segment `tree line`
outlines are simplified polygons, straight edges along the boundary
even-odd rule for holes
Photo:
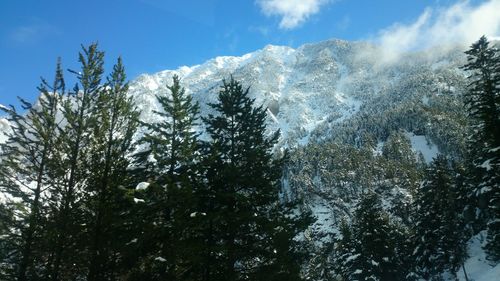
[[[338,223],[339,234],[321,252],[315,253],[301,235],[313,220],[306,208],[300,208],[296,189],[286,198],[279,196],[283,180],[303,182],[304,178],[292,178],[295,170],[305,171],[309,168],[273,150],[280,133],[268,135],[266,129],[266,110],[249,98],[249,90],[232,78],[222,81],[217,103],[209,104],[214,113],[200,117],[199,107],[185,91],[178,76],[174,76],[168,88],[170,95],[157,95],[161,110],[155,112],[159,121],[155,123],[142,123],[132,97],[127,95],[128,86],[121,58],[108,76],[104,77],[104,53],[93,44],[85,48],[79,56],[81,70],[72,72],[79,82],[70,90],[66,89],[62,66],[58,61],[54,83],[43,80],[39,88],[41,96],[35,105],[21,99],[25,113],[18,112],[14,107],[6,108],[12,128],[7,142],[0,147],[0,189],[7,195],[0,207],[0,279],[13,280],[332,280],[443,280],[442,272],[463,270],[465,276],[466,244],[469,238],[485,229],[487,254],[490,262],[498,263],[500,259],[500,52],[483,37],[466,52],[468,61],[464,67],[469,85],[463,101],[467,112],[466,153],[448,156],[440,155],[427,165],[411,153],[411,145],[401,132],[391,134],[384,145],[381,156],[374,156],[372,152],[376,142],[367,135],[359,136],[360,148],[336,143],[328,150],[303,150],[311,152],[315,167],[311,173],[317,176],[323,152],[337,153],[331,166],[332,182],[326,183],[323,189],[340,184],[331,200],[340,202],[357,201],[351,217]],[[404,188],[411,198],[392,203],[389,211],[382,201],[391,187]],[[358,201],[351,199],[360,185],[363,191]],[[291,153],[293,158],[301,155],[298,150]],[[305,265],[312,260],[319,264]]]
[[[483,36],[467,52],[467,63],[463,68],[468,74],[468,89],[463,100],[468,118],[468,130],[465,134],[467,149],[464,158],[437,155],[430,164],[420,168],[423,172],[417,186],[412,188],[411,181],[401,183],[408,189],[412,199],[403,203],[409,211],[402,214],[395,210],[384,209],[381,196],[385,183],[367,188],[362,192],[351,219],[341,221],[339,228],[339,235],[334,239],[333,246],[326,254],[331,256],[331,263],[323,268],[322,277],[326,280],[337,278],[344,280],[445,280],[443,273],[447,272],[454,276],[460,270],[468,281],[467,269],[464,264],[467,257],[467,242],[471,237],[480,233],[485,239],[484,248],[489,264],[496,265],[500,260],[500,133],[500,51]],[[419,170],[415,157],[400,138],[396,144],[390,136],[383,148],[383,158],[398,158],[397,162],[404,171],[409,155],[414,164],[410,164],[408,171]],[[386,180],[391,178],[391,166],[381,166],[385,171]],[[412,178],[403,173],[399,173],[398,180]]]
[[[279,200],[282,158],[272,154],[279,132],[267,137],[265,122],[266,110],[248,97],[249,90],[232,78],[223,81],[216,103],[210,105],[216,113],[199,117],[199,107],[185,91],[176,75],[168,87],[170,95],[156,96],[162,110],[154,112],[161,121],[151,124],[141,122],[132,97],[127,95],[128,86],[122,61],[118,60],[109,76],[104,73],[104,53],[93,43],[79,54],[80,71],[71,71],[78,81],[71,90],[67,90],[61,65],[58,61],[54,83],[43,80],[39,88],[41,95],[35,105],[21,99],[24,112],[18,112],[15,107],[5,108],[12,126],[8,141],[1,146],[0,185],[6,197],[2,209],[0,229],[0,280],[299,280],[300,264],[305,255],[294,238],[305,226],[308,218],[293,211],[295,207]],[[208,138],[201,140],[197,127],[204,126]],[[139,127],[144,133],[138,135]]]

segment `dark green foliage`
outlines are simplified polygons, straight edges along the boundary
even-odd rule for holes
[[[382,156],[388,160],[384,168],[387,178],[391,179],[395,184],[403,187],[413,193],[417,187],[422,176],[421,171],[422,164],[425,165],[425,162],[417,162],[416,154],[413,151],[409,138],[405,135],[403,131],[397,131],[390,134],[382,149]]]
[[[416,196],[413,223],[413,241],[415,248],[413,252],[416,268],[416,272],[425,279],[439,278],[440,273],[446,270],[455,273],[462,265],[466,257],[465,241],[467,237],[461,210],[463,210],[462,200],[460,199],[463,191],[460,187],[460,182],[455,181],[454,174],[446,157],[439,155],[432,163],[427,172],[426,179],[418,190]]]
[[[46,212],[44,204],[50,173],[50,161],[54,161],[55,143],[57,138],[56,125],[56,117],[59,99],[64,90],[64,81],[60,64],[58,61],[53,87],[43,80],[39,88],[41,94],[38,103],[34,105],[21,99],[24,109],[28,111],[24,114],[18,113],[14,107],[5,110],[9,116],[9,120],[12,124],[12,132],[8,135],[9,139],[1,148],[0,179],[1,191],[6,193],[11,199],[20,200],[20,202],[8,201],[8,210],[18,210],[19,217],[4,221],[9,232],[5,241],[12,243],[8,248],[12,247],[12,252],[8,256],[9,263],[15,265],[6,267],[11,269],[10,279],[14,279],[13,275],[16,274],[18,280],[33,280],[38,279],[41,273],[38,267],[38,263],[43,263],[43,251],[41,243],[37,243],[38,239],[44,236],[47,229],[44,219]]]
[[[78,82],[71,91],[66,94],[62,100],[61,113],[64,120],[59,128],[60,138],[56,144],[58,161],[54,165],[53,183],[48,202],[50,209],[49,223],[51,224],[49,236],[51,247],[47,264],[47,277],[52,280],[69,279],[84,275],[86,271],[86,256],[81,254],[86,250],[89,245],[85,235],[89,230],[85,227],[90,227],[84,217],[85,201],[89,191],[87,183],[91,175],[92,131],[98,127],[97,108],[97,101],[104,88],[102,84],[103,75],[104,53],[98,50],[97,45],[93,44],[79,53],[79,61],[81,65],[80,73],[76,73]]]
[[[8,280],[13,278],[17,272],[14,270],[16,269],[15,264],[18,258],[18,251],[19,247],[18,240],[19,237],[11,232],[17,230],[12,226],[16,226],[15,217],[14,213],[19,208],[14,204],[6,204],[0,203],[0,280]]]
[[[337,240],[335,252],[335,258],[337,273],[345,280],[403,280],[407,273],[406,269],[403,265],[404,251],[404,235],[397,226],[390,219],[388,214],[381,208],[378,196],[373,192],[368,192],[362,196],[360,203],[357,205],[352,224],[348,225],[344,220],[340,226],[341,238]]]
[[[295,219],[281,211],[278,199],[279,183],[281,176],[281,161],[273,158],[272,149],[278,138],[278,132],[266,138],[265,124],[266,114],[264,107],[253,107],[254,101],[248,97],[249,88],[244,89],[240,83],[231,78],[228,82],[224,80],[219,95],[218,103],[209,105],[219,114],[204,118],[211,141],[207,145],[206,171],[207,185],[205,192],[205,206],[206,219],[205,238],[207,242],[205,273],[204,280],[298,280],[298,265],[293,257],[294,247],[291,239],[296,235]]]
[[[151,124],[145,123],[142,124],[147,130],[140,142],[146,144],[146,149],[136,155],[139,166],[139,170],[144,171],[152,180],[161,184],[168,182],[173,176],[178,177],[182,174],[193,176],[194,171],[192,171],[193,165],[191,165],[196,159],[196,155],[192,155],[198,150],[197,134],[194,129],[198,125],[197,122],[199,111],[199,105],[191,100],[193,98],[185,93],[185,89],[181,87],[179,77],[175,75],[173,78],[173,84],[166,87],[170,90],[171,96],[161,95],[156,96],[162,110],[153,112],[162,118],[160,122]]]
[[[470,118],[469,155],[472,173],[470,182],[471,198],[476,200],[477,207],[481,210],[479,218],[481,225],[486,224],[488,231],[488,242],[486,247],[491,260],[500,261],[500,129],[500,53],[498,48],[490,46],[488,40],[484,36],[474,43],[466,53],[468,57],[468,62],[464,68],[469,71],[469,90],[466,96],[466,104]]]
[[[130,186],[131,180],[128,168],[130,164],[130,155],[134,148],[132,139],[138,125],[138,114],[132,101],[127,95],[128,87],[121,59],[119,59],[97,99],[95,117],[98,121],[92,131],[91,140],[91,153],[89,161],[89,176],[87,180],[88,186],[85,191],[85,205],[91,212],[85,216],[89,219],[87,224],[91,226],[91,231],[89,236],[90,254],[89,258],[90,264],[88,280],[107,280],[117,278],[119,272],[117,263],[120,259],[121,246],[129,241],[129,233],[124,232],[123,225],[128,222],[127,216],[130,216],[130,200],[127,200],[125,187]]]
[[[193,102],[191,96],[186,94],[178,77],[174,76],[172,85],[167,87],[170,91],[170,96],[157,95],[157,99],[163,111],[154,112],[161,118],[160,122],[151,124],[143,124],[147,130],[141,141],[145,147],[143,151],[137,153],[135,163],[137,167],[135,171],[138,177],[137,181],[146,181],[150,184],[145,191],[138,191],[136,195],[145,203],[138,202],[138,237],[136,246],[140,249],[137,266],[131,279],[148,280],[198,280],[200,273],[199,265],[196,261],[196,255],[202,248],[196,234],[198,230],[196,214],[198,204],[194,197],[195,189],[200,182],[199,177],[200,147],[195,130],[197,123],[199,108],[198,104]]]
[[[55,83],[50,87],[44,79],[39,89],[42,94],[35,106],[22,100],[26,113],[20,115],[14,108],[8,109],[12,128],[8,142],[2,146],[0,184],[7,194],[17,202],[9,201],[5,211],[13,215],[10,220],[2,219],[2,224],[7,232],[7,238],[1,247],[9,250],[8,257],[2,260],[0,272],[14,281],[14,273],[18,280],[71,280],[84,278],[88,274],[88,280],[107,280],[117,278],[120,270],[117,263],[121,260],[120,253],[123,242],[123,213],[130,207],[124,191],[127,184],[128,155],[132,147],[132,137],[137,126],[137,114],[130,98],[126,96],[127,87],[123,67],[120,59],[108,81],[103,82],[103,54],[94,43],[80,54],[81,72],[77,73],[77,83],[72,92],[66,92],[61,67],[58,62]]]

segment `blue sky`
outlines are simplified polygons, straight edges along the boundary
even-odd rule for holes
[[[84,0],[0,0],[0,104],[16,104],[16,95],[33,101],[38,94],[36,89],[41,77],[52,79],[57,57],[61,57],[65,68],[78,69],[77,56],[80,46],[96,41],[105,52],[108,71],[118,56],[122,56],[130,80],[142,73],[152,73],[185,65],[199,64],[215,56],[228,55],[241,55],[261,48],[268,44],[296,46],[306,43],[335,38],[350,40],[369,40],[384,43],[398,42],[398,48],[411,49],[417,44],[430,44],[434,42],[428,38],[441,37],[437,25],[448,24],[451,29],[463,23],[478,22],[477,18],[498,17],[499,0],[480,1],[408,0]],[[474,37],[479,32],[497,36],[500,29],[499,20],[493,19],[480,24],[473,32]],[[463,29],[458,28],[448,39],[462,38]]]

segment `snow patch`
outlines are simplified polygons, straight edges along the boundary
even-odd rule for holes
[[[190,217],[193,218],[199,216],[206,216],[206,213],[202,212],[194,212],[190,214]]]
[[[147,187],[151,184],[147,182],[141,182],[136,186],[136,190],[143,190],[147,189]]]
[[[328,242],[331,238],[330,236],[334,234],[338,230],[335,226],[335,221],[333,216],[334,212],[330,206],[329,207],[328,201],[316,195],[313,201],[314,203],[310,204],[311,208],[312,215],[317,219],[310,227],[313,233],[318,235],[318,237],[315,237],[315,243],[319,245],[323,243]]]
[[[133,199],[135,203],[143,203],[146,201],[143,199],[135,198]]]
[[[357,254],[349,256],[346,260],[346,262],[350,262],[357,259],[361,254]]]
[[[406,133],[406,135],[410,140],[412,147],[413,150],[418,153],[419,152],[423,154],[424,160],[428,163],[430,163],[434,157],[435,158],[439,153],[439,151],[436,145],[431,141],[426,139],[427,138],[423,135],[416,135],[413,133]]]
[[[486,258],[486,254],[483,249],[486,241],[486,231],[483,231],[478,234],[470,239],[468,243],[468,253],[470,256],[465,263],[465,269],[469,278],[468,280],[481,281],[486,281],[499,280],[500,274],[500,263],[495,265],[491,265]],[[466,281],[462,268],[457,272],[457,276],[460,281]]]
[[[168,261],[164,258],[162,257],[157,257],[156,256],[155,261],[164,262]]]

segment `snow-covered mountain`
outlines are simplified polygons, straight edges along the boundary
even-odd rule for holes
[[[463,110],[460,98],[466,87],[466,75],[460,67],[465,63],[464,47],[445,50],[440,49],[398,54],[396,59],[387,60],[385,50],[365,42],[351,42],[339,40],[329,40],[318,43],[307,44],[295,49],[289,47],[269,45],[262,49],[239,57],[218,57],[196,66],[184,66],[174,70],[167,70],[152,74],[144,74],[130,82],[130,92],[141,112],[141,119],[146,122],[156,122],[158,117],[152,112],[160,109],[155,95],[168,95],[167,85],[171,85],[173,74],[181,77],[181,83],[201,106],[201,115],[206,116],[211,110],[207,103],[216,102],[222,80],[232,76],[250,88],[250,93],[258,105],[265,105],[268,113],[268,127],[271,132],[279,129],[281,133],[279,147],[284,147],[304,149],[296,158],[300,169],[290,169],[290,175],[285,180],[285,188],[296,189],[290,192],[306,197],[304,201],[318,219],[305,234],[306,238],[318,241],[318,248],[335,232],[341,215],[347,215],[356,202],[356,188],[352,187],[350,201],[345,199],[329,185],[331,174],[327,167],[317,167],[309,173],[306,168],[312,151],[329,152],[329,143],[345,143],[353,145],[364,145],[363,135],[368,134],[374,139],[374,155],[381,155],[384,144],[392,132],[401,131],[407,137],[414,152],[421,153],[426,163],[439,152],[458,156],[464,149],[463,127]],[[391,209],[393,197],[408,196],[408,192],[396,185],[385,193],[384,204]],[[483,255],[476,238],[471,243],[473,258]],[[9,128],[6,120],[0,118],[0,142],[6,141],[2,133]],[[352,171],[347,171],[347,176],[355,178],[362,166]]]
[[[427,163],[440,152],[457,156],[464,150],[463,127],[463,107],[460,99],[466,88],[466,75],[460,67],[465,63],[464,46],[446,50],[439,49],[399,54],[396,60],[387,60],[385,51],[364,42],[351,42],[339,40],[329,40],[323,42],[307,44],[295,49],[289,47],[269,45],[262,49],[239,57],[217,57],[199,65],[142,75],[130,83],[130,91],[142,113],[141,117],[144,121],[155,122],[156,117],[152,112],[159,109],[154,95],[168,94],[166,86],[172,83],[172,76],[176,73],[181,79],[181,83],[201,106],[201,115],[206,116],[211,110],[206,104],[215,102],[222,80],[232,76],[250,88],[250,93],[257,103],[268,108],[268,122],[270,131],[281,130],[280,147],[301,148],[317,143],[320,151],[327,151],[322,143],[336,142],[355,144],[366,131],[375,137],[376,145],[373,153],[380,154],[387,137],[397,130],[403,131],[415,153],[421,153],[423,160]],[[351,201],[345,200],[328,184],[330,171],[325,167],[316,167],[319,172],[303,173],[308,164],[307,160],[298,163],[299,167],[285,178],[284,186],[303,197],[305,203],[317,220],[304,234],[304,239],[310,239],[314,248],[320,252],[324,244],[336,233],[341,216],[350,213],[356,202],[356,192],[352,193]],[[467,261],[472,277],[478,280],[499,272],[500,266],[492,268],[482,259],[484,255],[477,236],[471,239],[469,247],[471,258]],[[396,185],[385,192],[383,200],[385,208],[391,209],[398,197],[411,197],[408,191]],[[296,157],[312,157],[306,147],[305,152]],[[358,170],[347,173],[355,176]]]
[[[212,59],[200,65],[181,67],[175,70],[167,70],[152,74],[144,74],[130,82],[130,92],[142,113],[141,118],[145,121],[154,122],[156,117],[152,112],[159,109],[155,95],[168,94],[166,86],[172,83],[172,76],[176,74],[181,78],[181,83],[201,106],[201,116],[207,115],[210,111],[208,103],[215,102],[222,79],[228,79],[231,75],[250,88],[250,93],[257,103],[268,108],[270,130],[281,130],[281,145],[290,146],[302,145],[308,142],[310,137],[317,139],[325,137],[324,132],[331,134],[331,130],[370,106],[367,102],[384,95],[396,86],[405,83],[404,77],[420,72],[421,75],[434,74],[444,70],[451,70],[461,74],[459,67],[466,59],[460,51],[454,50],[439,56],[428,52],[401,54],[399,60],[383,63],[384,52],[373,45],[363,42],[353,42],[333,39],[317,43],[306,44],[296,49],[284,46],[269,45],[262,49],[239,57],[223,56]],[[429,81],[439,87],[448,87],[445,82]],[[412,93],[399,93],[403,99]],[[422,102],[429,102],[429,97],[422,96]],[[1,131],[7,124],[3,119]],[[428,77],[435,81],[437,77]]]
[[[251,95],[256,99],[257,104],[262,104],[268,108],[269,118],[269,128],[273,130],[280,129],[282,133],[281,145],[294,146],[307,143],[311,137],[324,138],[323,132],[329,131],[356,114],[369,107],[368,102],[379,96],[384,95],[396,85],[407,83],[403,78],[421,70],[422,75],[431,74],[430,80],[436,80],[436,73],[452,70],[462,74],[458,67],[464,62],[464,56],[456,49],[441,55],[430,56],[428,52],[402,54],[399,60],[382,64],[384,52],[376,47],[364,42],[351,42],[339,40],[330,40],[318,43],[307,44],[295,49],[289,47],[269,45],[262,49],[239,57],[217,57],[202,64],[190,67],[183,66],[176,70],[167,70],[153,74],[144,74],[131,82],[130,92],[135,98],[144,120],[154,122],[156,117],[151,112],[159,108],[154,95],[167,93],[166,85],[171,84],[173,74],[179,75],[183,85],[201,105],[202,116],[208,114],[210,110],[206,103],[215,102],[221,81],[232,76],[236,79],[241,80],[245,86],[249,86]],[[439,84],[439,81],[430,81],[438,87],[447,87],[446,83]],[[424,102],[428,102],[429,98],[418,92]],[[413,93],[401,93],[401,99]]]
[[[422,152],[427,163],[441,150],[448,150],[439,134],[433,134],[433,123],[419,130],[404,125],[397,120],[406,112],[392,112],[396,108],[411,109],[418,106],[425,107],[437,102],[441,91],[463,91],[464,72],[459,68],[466,59],[461,50],[452,50],[438,55],[432,49],[425,52],[400,54],[399,59],[386,63],[384,51],[365,42],[351,42],[339,40],[329,40],[323,42],[307,44],[295,49],[289,47],[269,45],[262,49],[239,57],[218,57],[199,65],[164,71],[153,74],[144,74],[130,83],[130,91],[142,113],[141,118],[147,122],[155,122],[157,117],[152,110],[160,110],[155,95],[168,95],[167,85],[172,84],[172,75],[179,75],[182,84],[200,105],[202,117],[208,115],[211,109],[207,104],[215,102],[223,79],[232,76],[250,88],[250,93],[257,103],[268,108],[268,122],[270,131],[281,130],[280,147],[303,147],[308,144],[337,138],[342,142],[349,142],[368,130],[384,132],[376,136],[380,150],[391,131],[405,129],[415,151]],[[338,219],[329,217],[336,213],[330,196],[306,196],[315,216],[319,218],[313,229],[317,236],[328,237]],[[371,122],[382,128],[377,130],[362,128]],[[291,186],[297,191],[304,193],[310,188]],[[310,180],[321,182],[322,174]],[[301,182],[309,182],[301,177]],[[379,125],[384,122],[392,125]],[[385,121],[391,117],[396,120]],[[328,191],[332,186],[326,185]]]
[[[6,141],[6,137],[5,134],[9,129],[9,122],[4,118],[0,118],[0,143],[2,143]]]

